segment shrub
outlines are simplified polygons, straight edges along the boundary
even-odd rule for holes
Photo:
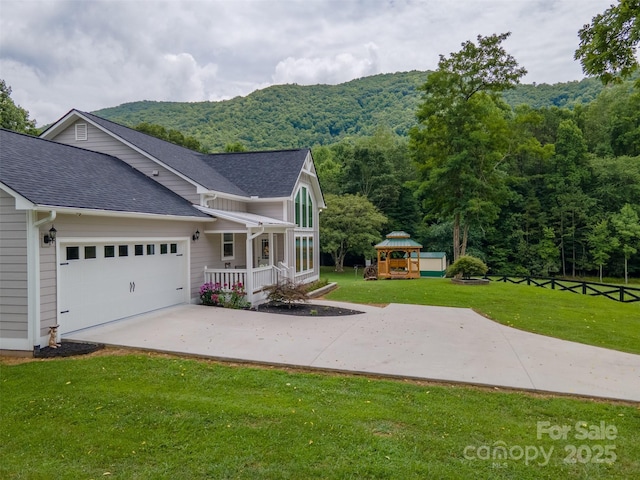
[[[264,288],[268,295],[267,296],[268,301],[281,304],[288,305],[289,307],[298,302],[306,303],[308,299],[307,290],[307,286],[303,284],[297,284],[286,280],[285,282],[279,283],[265,287]]]
[[[462,278],[467,279],[473,276],[483,276],[488,270],[487,265],[481,260],[475,257],[466,255],[459,258],[447,269],[447,276],[452,277],[460,275]]]
[[[224,297],[224,293],[222,287],[220,283],[207,282],[200,287],[200,298],[203,305],[215,306],[220,304]]]

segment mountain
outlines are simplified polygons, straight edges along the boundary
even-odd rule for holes
[[[222,151],[226,145],[239,142],[250,150],[311,147],[316,145],[331,144],[350,136],[370,135],[380,126],[387,127],[403,137],[415,123],[415,114],[422,95],[418,87],[425,83],[428,72],[413,71],[370,76],[337,85],[323,85],[303,86],[295,84],[272,86],[245,96],[218,102],[195,102],[191,103],[144,101],[134,102],[92,112],[99,116],[132,127],[144,122],[160,125],[168,129],[176,129],[186,135],[195,137],[209,152]],[[587,103],[595,99],[603,88],[596,79],[586,79],[578,82],[532,85],[522,85],[504,94],[505,100],[513,106],[526,103],[536,108],[548,106],[569,107],[579,103]]]

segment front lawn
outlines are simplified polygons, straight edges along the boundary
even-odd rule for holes
[[[634,405],[464,387],[423,384],[343,375],[317,374],[223,365],[206,361],[145,354],[42,360],[16,365],[0,364],[0,479],[191,479],[228,478],[247,479],[444,478],[449,479],[640,478],[640,410]]]
[[[331,267],[323,267],[322,276],[330,281],[338,283],[339,288],[324,297],[330,300],[369,304],[403,303],[471,308],[480,314],[504,324],[528,331],[587,344],[640,354],[640,302],[630,303],[621,303],[602,297],[596,297],[532,286],[493,282],[485,286],[466,286],[452,284],[449,279],[432,279],[364,281],[361,268],[356,276],[354,269],[340,273],[333,272]]]

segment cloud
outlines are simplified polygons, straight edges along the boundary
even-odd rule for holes
[[[581,79],[580,65],[573,58],[579,28],[608,7],[611,0],[180,0],[91,0],[0,0],[0,75],[13,90],[12,98],[42,124],[56,120],[72,107],[90,111],[139,100],[180,101],[212,101],[230,98],[276,83],[333,84],[373,74],[437,68],[438,55],[458,51],[462,42],[493,33],[513,32],[504,47],[529,71],[525,82],[551,83]]]
[[[367,54],[360,57],[348,52],[338,54],[331,57],[299,58],[289,57],[277,64],[272,79],[275,84],[297,83],[303,85],[322,84],[335,84],[378,73],[377,60],[377,46],[371,43],[366,45]]]

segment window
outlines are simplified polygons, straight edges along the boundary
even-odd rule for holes
[[[111,258],[115,257],[115,246],[113,245],[108,245],[104,247],[104,257],[107,258]]]
[[[135,256],[142,256],[144,253],[144,245],[140,244],[134,246],[134,252]]]
[[[118,256],[120,257],[124,257],[128,256],[128,245],[119,245],[118,248]]]
[[[234,233],[222,233],[222,259],[234,259]]]
[[[313,201],[310,190],[303,185],[298,191],[295,198],[295,222],[297,227],[306,228],[313,228]]]
[[[296,272],[301,272],[312,271],[314,267],[314,252],[313,235],[296,235],[295,241],[296,251]]]
[[[147,244],[146,248],[147,252],[147,255],[154,255],[155,253],[155,245],[153,244]]]
[[[166,244],[161,244],[160,247],[160,254],[167,254],[168,252],[168,248],[167,250],[168,245]]]
[[[80,250],[78,246],[69,246],[71,247],[66,247],[66,258],[68,261],[71,260],[77,260],[80,258],[79,253]]]
[[[175,254],[177,253],[177,245],[176,243],[172,243],[171,245],[170,243],[170,253]]]
[[[85,246],[84,249],[84,258],[87,259],[95,259],[97,251],[96,246]]]

